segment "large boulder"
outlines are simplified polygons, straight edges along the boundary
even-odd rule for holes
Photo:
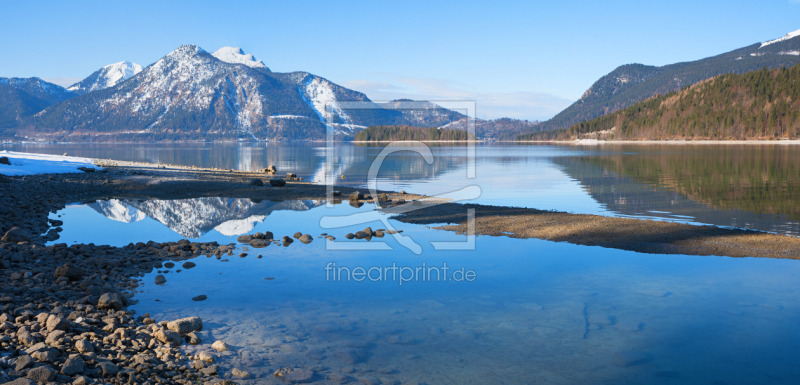
[[[62,276],[66,277],[71,281],[75,281],[81,279],[83,275],[83,271],[80,268],[76,267],[69,263],[67,263],[55,269],[55,277],[62,277]]]
[[[311,243],[313,241],[313,237],[311,235],[307,234],[304,234],[297,239],[305,244]]]
[[[50,382],[54,380],[56,376],[56,372],[53,368],[48,365],[44,365],[32,369],[28,371],[26,378],[34,381],[38,383],[45,383]]]
[[[119,367],[111,362],[105,361],[106,362],[101,362],[97,364],[97,366],[102,372],[103,376],[107,377],[116,376],[119,372]]]
[[[53,314],[47,318],[46,325],[48,332],[52,332],[56,330],[66,330],[69,328],[70,324],[69,320],[65,318]]]
[[[90,341],[89,341],[85,339],[81,339],[76,342],[75,346],[77,351],[85,354],[94,352],[94,348]]]
[[[102,310],[112,309],[117,311],[122,309],[124,305],[123,297],[120,293],[105,293],[100,296],[97,307]]]
[[[286,184],[285,180],[279,178],[275,178],[269,180],[270,185],[274,187],[282,187],[286,185]]]
[[[3,242],[9,242],[13,243],[24,242],[28,242],[31,240],[29,234],[17,226],[15,226],[8,230],[5,234],[0,240]]]
[[[171,330],[159,329],[154,333],[154,337],[158,340],[165,344],[169,344],[175,346],[180,346],[182,342],[182,338],[180,334]]]
[[[7,165],[11,165],[11,164],[8,157],[2,156],[4,157],[0,157],[0,164]]]
[[[169,330],[183,334],[189,333],[194,331],[198,331],[202,330],[203,326],[202,320],[198,317],[188,317],[168,322],[167,327]]]
[[[254,186],[259,186],[259,187],[264,185],[262,180],[261,179],[253,178],[255,179],[251,179],[250,184]]]
[[[68,376],[72,376],[83,372],[85,365],[84,361],[79,357],[72,357],[67,359],[64,363],[61,368],[61,374]]]

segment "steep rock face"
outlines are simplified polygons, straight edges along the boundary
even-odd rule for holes
[[[800,62],[800,31],[795,31],[779,39],[752,45],[715,56],[695,61],[672,64],[660,67],[637,64],[629,64],[621,66],[598,80],[588,89],[580,99],[548,121],[544,122],[537,127],[535,131],[542,131],[563,128],[625,108],[655,95],[663,94],[680,89],[711,77],[726,73],[744,73],[765,67],[769,68],[790,67]]]
[[[126,61],[121,62],[108,65],[93,73],[85,79],[69,87],[68,90],[78,95],[82,95],[89,92],[96,91],[112,87],[132,77],[142,71],[143,68],[138,64]]]

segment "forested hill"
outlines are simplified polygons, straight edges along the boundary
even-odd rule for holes
[[[419,127],[401,125],[399,126],[372,126],[356,134],[355,141],[385,141],[408,140],[429,141],[433,140],[448,141],[460,141],[474,139],[474,137],[470,138],[468,132],[454,129],[446,129]]]
[[[800,135],[800,64],[793,67],[770,70],[766,68],[744,74],[730,74],[717,76],[678,91],[654,97],[622,110],[588,121],[573,125],[567,129],[520,135],[517,140],[621,139],[626,140],[655,139],[780,139],[784,138],[797,139]]]
[[[736,73],[741,74],[765,67],[769,69],[794,66],[800,62],[800,35],[797,30],[783,38],[759,44],[752,45],[696,61],[677,63],[658,67],[640,64],[631,64],[623,65],[599,79],[585,92],[579,100],[552,118],[529,130],[529,132],[554,130],[564,128],[617,111],[656,95],[662,95],[672,91],[676,91],[702,80],[728,73]]]

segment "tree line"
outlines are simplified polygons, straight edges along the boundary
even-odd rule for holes
[[[770,69],[765,68],[743,74],[727,74],[713,77],[684,88],[679,91],[653,97],[622,110],[594,119],[573,125],[566,129],[532,133],[518,136],[517,140],[566,140],[587,138],[632,140],[685,139],[701,140],[790,139],[800,138],[800,84],[795,83],[800,77],[800,64],[790,68]]]
[[[408,126],[409,125],[382,125],[369,127],[356,134],[355,141],[388,141],[407,140],[428,141],[432,140],[451,141],[463,141],[473,139],[467,131],[458,130]]]

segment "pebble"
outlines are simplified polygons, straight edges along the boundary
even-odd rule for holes
[[[229,348],[228,344],[223,341],[219,340],[213,343],[211,347],[215,350],[219,352],[224,352],[228,350]]]

